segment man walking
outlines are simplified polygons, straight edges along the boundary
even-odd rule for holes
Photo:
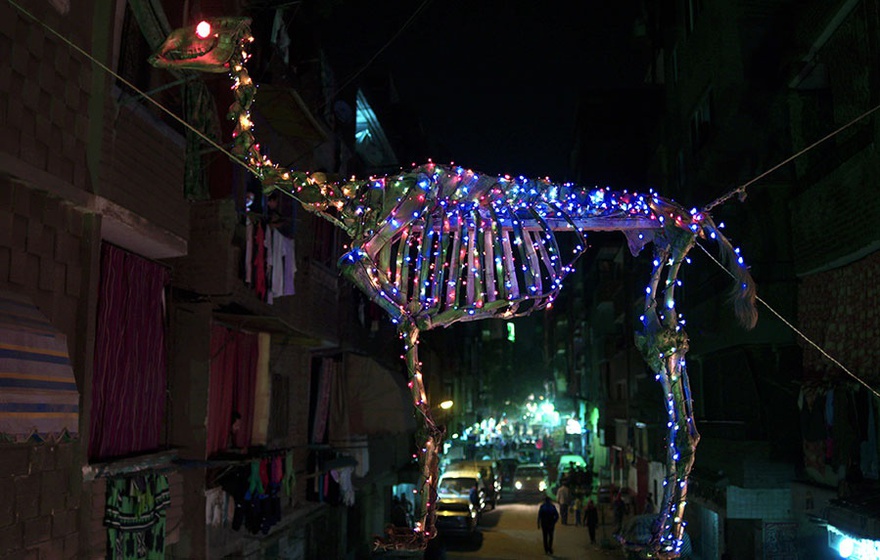
[[[544,503],[539,508],[537,521],[538,527],[542,530],[544,550],[546,554],[553,554],[553,540],[555,525],[559,518],[559,514],[550,497],[545,497]]]
[[[623,525],[623,520],[627,510],[627,506],[622,497],[621,493],[619,491],[612,502],[612,506],[616,527],[617,525],[616,533],[620,533]]]
[[[562,523],[564,525],[568,525],[568,510],[570,505],[571,497],[570,491],[566,482],[564,480],[557,492],[556,500],[559,504]]]
[[[586,506],[585,515],[585,524],[587,525],[590,538],[590,543],[594,545],[596,544],[596,529],[598,525],[598,510],[592,499],[589,499]]]

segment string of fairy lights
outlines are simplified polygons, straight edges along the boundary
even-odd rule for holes
[[[655,557],[672,558],[679,556],[683,540],[687,485],[697,439],[685,366],[686,339],[676,314],[673,293],[682,260],[698,235],[725,241],[707,215],[695,209],[688,211],[652,193],[646,196],[530,180],[523,177],[488,177],[460,167],[428,164],[391,178],[329,184],[323,178],[281,169],[261,153],[248,112],[257,91],[245,68],[247,36],[229,63],[235,99],[229,115],[236,121],[233,152],[246,160],[267,190],[277,189],[295,196],[309,208],[339,225],[353,237],[352,248],[339,260],[343,273],[386,310],[399,325],[414,406],[422,418],[421,444],[417,458],[421,466],[420,515],[413,528],[415,536],[401,535],[398,540],[421,548],[434,534],[439,454],[444,434],[432,418],[417,352],[419,328],[446,326],[460,320],[515,315],[522,301],[535,301],[525,314],[551,305],[575,259],[586,250],[585,232],[591,228],[635,232],[637,249],[652,240],[670,253],[655,260],[653,279],[647,291],[646,317],[646,355],[659,355],[652,362],[667,395],[669,442],[666,482],[659,521],[651,544],[622,542],[625,547],[643,549],[648,546]],[[575,231],[579,238],[570,261],[562,264],[554,230]],[[738,250],[731,249],[743,298],[755,292]],[[663,311],[657,313],[655,294],[663,293]],[[659,286],[662,273],[667,273],[664,287]],[[680,343],[667,349],[670,337]]]
[[[515,177],[489,177],[458,166],[443,166],[431,163],[395,176],[330,184],[322,174],[282,169],[260,151],[249,112],[258,89],[246,71],[247,45],[254,40],[248,30],[238,38],[238,48],[228,63],[235,99],[229,114],[236,122],[231,153],[205,138],[209,143],[244,164],[261,182],[266,191],[280,190],[344,230],[353,238],[351,250],[339,261],[345,272],[400,324],[414,405],[424,418],[421,451],[423,514],[416,524],[414,544],[422,546],[433,536],[439,457],[444,431],[432,419],[417,351],[419,330],[490,316],[511,317],[551,306],[574,261],[587,249],[586,230],[624,231],[633,250],[654,241],[656,255],[652,277],[646,293],[642,350],[664,390],[668,415],[668,467],[659,524],[651,543],[622,543],[632,549],[648,550],[655,558],[677,558],[682,548],[688,477],[699,437],[694,421],[684,355],[688,349],[683,320],[675,311],[674,291],[680,266],[699,236],[714,240],[733,258],[726,270],[736,279],[740,302],[756,296],[739,248],[733,248],[704,211],[688,211],[652,193],[644,195]],[[565,263],[554,231],[576,232],[578,239]],[[47,29],[118,78],[114,72],[40,22]],[[706,211],[736,194],[745,194],[745,185],[707,207]],[[743,322],[754,325],[755,317],[741,307]],[[8,0],[16,9],[38,20],[12,0]],[[518,307],[526,300],[534,304],[523,310]]]

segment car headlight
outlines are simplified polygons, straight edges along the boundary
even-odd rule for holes
[[[543,481],[540,481],[538,487],[539,491],[545,491],[547,486],[545,481],[541,480]]]
[[[521,481],[515,481],[515,483],[514,485],[517,490],[521,490],[523,485]]]

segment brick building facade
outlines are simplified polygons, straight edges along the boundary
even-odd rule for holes
[[[43,316],[67,346],[67,356],[79,397],[78,424],[67,431],[9,433],[0,445],[0,556],[42,559],[112,557],[108,504],[119,481],[161,480],[169,504],[162,512],[165,557],[200,558],[227,556],[305,558],[363,555],[388,518],[392,486],[411,476],[397,474],[410,468],[413,427],[394,328],[375,313],[363,320],[355,291],[339,279],[333,262],[342,242],[328,226],[284,203],[280,216],[291,225],[284,233],[296,245],[296,292],[267,301],[244,276],[248,181],[221,153],[187,158],[191,146],[182,127],[94,62],[136,79],[138,87],[152,89],[159,103],[180,115],[186,108],[176,79],[146,66],[149,31],[131,11],[145,2],[89,2],[78,4],[60,1],[0,5],[0,50],[9,62],[0,72],[0,107],[5,129],[0,147],[0,289]],[[94,419],[112,409],[121,414],[139,396],[106,392],[96,373],[108,357],[101,354],[102,314],[108,296],[100,288],[107,277],[107,248],[154,269],[169,279],[161,297],[165,343],[148,350],[164,354],[161,385],[151,387],[166,396],[154,421],[159,443],[135,444],[133,453],[94,452],[95,425],[103,436],[128,437]],[[216,404],[211,335],[216,327],[265,339],[268,362],[255,386],[253,430],[260,442],[235,455],[212,453],[206,445]],[[329,124],[320,108],[331,73],[319,68],[279,87],[292,100],[304,91],[302,129],[277,124],[271,114],[256,115],[279,156],[343,174],[362,170],[352,145],[353,130]],[[352,429],[349,440],[316,439],[314,424],[322,375],[315,367],[327,359],[337,365],[337,377],[359,374],[345,370],[345,363],[365,363],[388,391],[383,409],[396,411],[398,422],[368,432],[330,421],[331,430]],[[282,501],[281,515],[268,530],[255,534],[232,529],[228,520],[212,524],[205,516],[225,474],[283,456],[289,459],[295,481]],[[354,506],[315,490],[318,481],[331,487],[330,476],[353,470]],[[211,121],[222,122],[225,85],[208,79],[204,88],[218,98]],[[171,26],[180,25],[182,3],[163,2]],[[133,355],[141,350],[120,332],[118,349]],[[361,405],[329,396],[334,410]],[[233,5],[202,5],[222,16]],[[266,225],[266,209],[260,206],[251,217]],[[4,408],[6,416],[46,413]],[[255,65],[278,60],[257,56]]]
[[[727,276],[696,250],[680,293],[690,339],[688,366],[701,438],[688,498],[688,530],[703,537],[694,545],[697,558],[779,557],[824,558],[829,553],[829,533],[809,519],[832,514],[867,528],[879,512],[853,503],[853,490],[869,497],[877,491],[876,445],[868,435],[877,401],[864,384],[876,388],[876,323],[878,232],[877,157],[873,147],[877,140],[878,62],[877,2],[718,2],[683,0],[672,2],[645,2],[631,42],[642,53],[646,82],[634,96],[662,92],[664,109],[655,120],[641,118],[642,138],[650,138],[653,153],[644,169],[628,170],[625,177],[647,176],[648,185],[622,185],[643,190],[649,186],[687,205],[701,207],[744,184],[747,198],[733,197],[711,210],[751,268],[760,296],[775,313],[762,306],[757,327],[748,333],[735,325],[725,299]],[[599,274],[603,265],[617,271],[612,280],[592,286],[592,396],[603,411],[605,438],[623,453],[620,461],[612,451],[605,468],[620,468],[640,495],[651,488],[641,461],[664,461],[662,446],[641,446],[644,431],[661,443],[664,417],[655,405],[657,389],[648,375],[629,369],[622,358],[631,348],[613,321],[638,305],[609,291],[637,263],[606,248],[591,264]],[[851,525],[843,530],[869,540],[880,537]],[[584,97],[585,116],[602,91]],[[812,341],[838,362],[831,361],[805,339]],[[590,163],[587,143],[580,163]],[[582,139],[592,130],[585,117]],[[763,175],[795,154],[791,162]]]

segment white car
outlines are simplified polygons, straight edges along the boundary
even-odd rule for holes
[[[514,473],[513,480],[513,497],[518,500],[525,499],[538,499],[543,498],[548,486],[548,473],[546,468],[540,463],[529,463],[518,465]]]

